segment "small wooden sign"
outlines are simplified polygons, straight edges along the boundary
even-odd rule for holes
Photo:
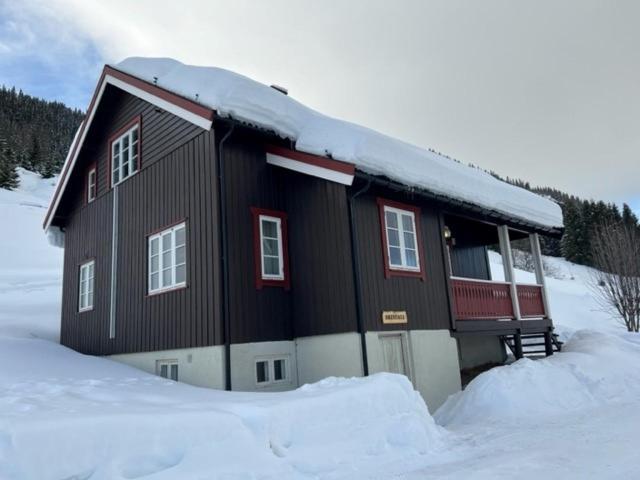
[[[404,324],[408,323],[407,312],[405,311],[383,311],[382,320],[383,324]]]

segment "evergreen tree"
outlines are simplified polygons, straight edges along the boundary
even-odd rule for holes
[[[17,188],[19,184],[19,178],[16,166],[12,161],[9,155],[9,150],[4,139],[0,139],[0,188],[11,189]]]
[[[623,205],[623,209],[621,221],[625,225],[638,227],[640,223],[637,216],[635,214],[631,209],[628,204],[624,203]]]

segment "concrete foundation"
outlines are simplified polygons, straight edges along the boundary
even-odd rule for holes
[[[363,375],[361,342],[359,333],[349,333],[296,338],[298,380],[300,385],[316,382],[329,376],[352,377]]]

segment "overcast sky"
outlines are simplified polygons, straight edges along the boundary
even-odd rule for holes
[[[22,88],[25,92],[85,109],[103,64],[138,55],[175,57],[183,62],[224,67],[269,84],[275,83],[287,87],[291,96],[324,113],[361,124],[421,146],[430,147],[462,161],[537,184],[556,187],[581,196],[627,203],[640,210],[640,1],[525,1],[419,1],[325,0],[215,1],[146,1],[0,0],[0,83]]]

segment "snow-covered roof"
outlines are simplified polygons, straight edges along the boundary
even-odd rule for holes
[[[186,65],[173,59],[134,57],[110,66],[114,69],[213,110],[220,117],[227,117],[273,131],[278,135],[293,141],[297,151],[323,156],[352,164],[362,172],[385,177],[405,185],[474,205],[517,219],[546,228],[556,229],[563,226],[562,212],[558,204],[546,198],[498,180],[486,172],[463,164],[430,150],[424,149],[390,137],[362,126],[326,116],[268,86],[241,75],[219,68]],[[195,118],[206,128],[211,125],[210,119]]]
[[[507,184],[478,169],[467,166],[429,150],[414,146],[358,125],[326,116],[265,85],[238,74],[220,68],[185,65],[173,59],[157,58],[129,58],[112,67],[209,107],[220,116],[227,116],[275,131],[279,135],[293,140],[298,151],[325,156],[354,164],[359,170],[376,175],[382,175],[404,184],[470,203],[547,227],[559,227],[563,225],[561,209],[555,202],[518,187]]]

